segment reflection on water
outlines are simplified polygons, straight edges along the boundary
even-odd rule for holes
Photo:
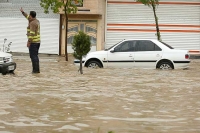
[[[106,133],[113,130],[116,133],[131,133],[136,132],[140,133],[181,132],[200,132],[200,103],[199,99],[200,95],[200,77],[199,73],[200,69],[200,60],[192,60],[191,66],[189,70],[175,70],[167,71],[143,69],[122,69],[118,68],[112,69],[88,69],[84,68],[84,74],[80,75],[75,66],[71,64],[72,60],[65,62],[63,57],[41,57],[41,73],[34,75],[30,74],[31,65],[28,57],[15,57],[18,67],[14,75],[9,75],[1,76],[0,95],[0,133],[55,133],[59,132],[66,133]]]

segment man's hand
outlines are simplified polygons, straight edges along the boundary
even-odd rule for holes
[[[22,13],[24,12],[22,8],[22,6],[20,10]]]
[[[30,42],[28,40],[27,45],[28,49],[30,46]]]

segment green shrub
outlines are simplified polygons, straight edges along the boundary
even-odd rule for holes
[[[80,32],[74,36],[74,39],[72,44],[72,48],[74,51],[73,55],[75,58],[80,60],[80,66],[79,70],[81,74],[83,74],[82,65],[82,57],[87,54],[90,50],[92,48],[90,48],[91,46],[90,37],[82,31],[78,31]]]

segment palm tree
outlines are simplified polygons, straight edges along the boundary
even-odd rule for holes
[[[159,0],[136,0],[136,2],[140,2],[145,5],[146,5],[151,8],[153,9],[154,16],[156,25],[156,29],[157,33],[156,36],[157,34],[157,38],[160,42],[161,41],[161,37],[159,29],[158,20],[156,13],[156,8],[159,4]]]

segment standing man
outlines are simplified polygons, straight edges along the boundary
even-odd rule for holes
[[[23,11],[22,7],[20,10],[24,16],[25,17],[28,19],[27,35],[28,39],[27,46],[29,48],[29,52],[32,63],[32,69],[33,67],[32,73],[40,73],[39,62],[38,52],[40,47],[40,24],[39,20],[36,19],[36,12],[31,10],[29,15]]]

